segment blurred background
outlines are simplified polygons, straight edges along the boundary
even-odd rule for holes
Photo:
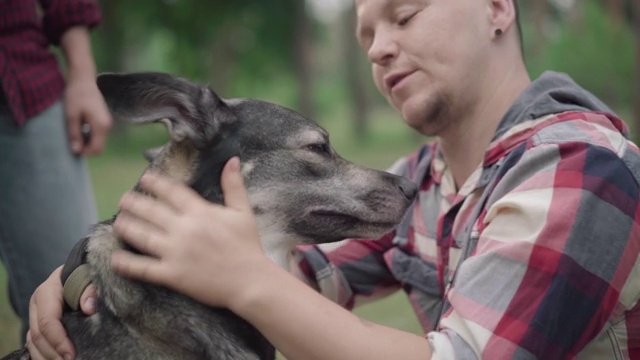
[[[371,79],[369,66],[354,37],[355,19],[352,0],[238,0],[232,1],[190,0],[103,0],[104,22],[93,33],[93,47],[99,71],[166,71],[206,84],[225,97],[253,97],[275,102],[293,108],[317,121],[330,132],[333,146],[347,159],[375,168],[385,169],[398,157],[413,150],[424,140],[411,132],[377,92]],[[636,140],[640,139],[640,0],[530,0],[520,2],[525,42],[525,56],[531,76],[536,77],[546,69],[565,72],[608,104],[628,123]],[[119,196],[132,187],[145,166],[141,151],[166,141],[166,132],[162,126],[151,125],[138,127],[116,124],[103,155],[89,160],[100,217],[107,218],[114,214]],[[356,310],[360,315],[377,322],[419,333],[420,329],[401,293],[380,302]],[[18,321],[7,302],[5,272],[0,266],[0,355],[18,347]]]

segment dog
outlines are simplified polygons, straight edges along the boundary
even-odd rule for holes
[[[165,123],[171,138],[167,144],[147,154],[150,169],[187,184],[208,201],[221,204],[223,197],[219,181],[223,164],[233,156],[239,156],[250,203],[255,214],[265,254],[282,268],[288,268],[291,251],[296,245],[334,242],[347,238],[376,238],[391,230],[401,220],[417,193],[417,186],[407,179],[384,172],[362,167],[342,159],[330,145],[328,133],[312,121],[289,109],[267,102],[251,99],[223,99],[209,88],[169,74],[147,72],[124,74],[101,74],[96,81],[115,119],[139,124],[157,122]],[[85,317],[80,311],[66,309],[62,319],[68,335],[76,347],[78,359],[213,359],[224,360],[275,359],[275,349],[254,327],[228,310],[206,306],[185,296],[162,287],[125,278],[114,273],[109,263],[113,251],[122,248],[134,251],[114,235],[112,228],[113,218],[95,225],[83,241],[91,282],[97,286],[97,314]],[[9,354],[5,359],[30,359],[27,349]],[[134,191],[143,192],[136,183]]]

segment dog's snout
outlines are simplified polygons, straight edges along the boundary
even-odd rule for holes
[[[404,178],[400,178],[398,181],[397,186],[398,188],[408,200],[413,200],[417,194],[418,192],[418,188],[416,184],[409,180]]]

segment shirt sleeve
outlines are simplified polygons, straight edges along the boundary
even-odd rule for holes
[[[399,289],[400,285],[389,270],[384,258],[384,254],[392,245],[394,233],[390,233],[377,240],[353,240],[349,239],[339,243],[307,246],[307,245],[297,247],[296,254],[300,268],[310,282],[316,286],[324,296],[344,307],[350,309],[356,306],[385,296]]]
[[[427,334],[434,351],[434,359],[510,358],[525,359],[560,359],[573,358],[609,324],[624,319],[624,313],[634,306],[640,294],[640,281],[630,281],[640,273],[640,218],[637,181],[624,159],[609,149],[577,142],[544,144],[525,150],[524,145],[506,159],[515,163],[503,176],[489,199],[475,253],[460,266],[455,283],[447,297],[450,306],[442,319],[439,331]]]
[[[62,35],[70,28],[74,26],[83,25],[90,29],[98,25],[102,18],[102,14],[98,3],[94,0],[39,0],[43,10],[43,16],[42,20],[44,33],[52,45],[59,45]]]

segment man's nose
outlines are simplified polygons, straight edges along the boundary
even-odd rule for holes
[[[367,54],[370,61],[378,65],[383,66],[388,65],[389,62],[397,56],[399,51],[399,47],[396,41],[392,37],[387,34],[379,33],[374,38],[369,49]]]

